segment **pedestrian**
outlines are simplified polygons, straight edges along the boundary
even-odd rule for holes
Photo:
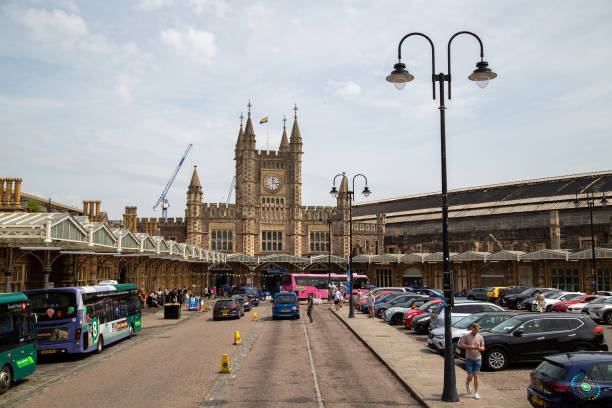
[[[471,326],[471,331],[463,335],[460,341],[460,347],[466,350],[465,352],[466,360],[466,370],[468,374],[466,380],[466,392],[469,396],[471,393],[471,388],[470,384],[473,377],[474,381],[474,396],[475,400],[480,398],[478,391],[479,383],[479,377],[482,360],[482,353],[485,348],[484,339],[478,332],[480,327],[478,323],[473,323]]]
[[[537,302],[537,306],[540,313],[544,313],[546,310],[546,301],[545,297],[543,293],[539,293],[536,298]]]
[[[204,292],[204,297],[207,298],[209,297],[209,292],[208,287],[205,287]]]
[[[213,287],[212,290],[212,298],[215,299],[216,297],[217,291],[216,287]]]
[[[342,296],[340,291],[336,289],[335,288],[334,295],[334,302],[335,310],[338,311],[340,307],[341,298]]]
[[[375,317],[374,316],[374,309],[375,297],[370,290],[367,297],[368,307],[369,318]]]
[[[310,293],[308,299],[307,310],[307,314],[310,320],[310,323],[313,323],[312,312],[314,304],[314,294],[312,293]]]

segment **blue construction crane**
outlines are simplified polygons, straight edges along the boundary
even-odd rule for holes
[[[168,200],[166,199],[166,195],[170,188],[184,161],[192,146],[192,144],[189,144],[173,173],[170,179],[163,190],[158,200],[154,206],[153,205],[153,210],[157,210],[161,203],[162,213],[162,217],[165,221],[167,218],[167,209],[169,206]]]

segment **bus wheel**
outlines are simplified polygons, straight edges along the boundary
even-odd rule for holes
[[[12,382],[12,373],[11,369],[9,365],[5,365],[0,372],[0,394],[2,394],[7,391],[10,387]]]
[[[100,335],[98,338],[96,350],[96,354],[97,352],[98,354],[102,352],[104,347],[103,342],[103,337]]]
[[[129,328],[130,332],[129,333],[129,338],[132,338],[134,335],[134,329],[133,325],[130,325]]]

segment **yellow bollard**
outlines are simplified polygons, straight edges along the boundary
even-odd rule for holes
[[[220,372],[223,373],[230,373],[231,369],[230,371],[229,359],[227,354],[223,354],[222,357],[221,364],[221,368]]]
[[[258,319],[258,317],[255,311],[253,313],[253,321],[257,321]]]
[[[209,307],[208,304],[205,304],[205,306],[204,311],[207,312],[209,311]]]
[[[236,330],[235,333],[235,339],[233,344],[236,345],[240,344],[241,342],[241,340],[240,335],[238,330]]]

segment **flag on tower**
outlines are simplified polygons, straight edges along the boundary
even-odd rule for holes
[[[260,124],[267,123],[269,118],[267,115],[266,117],[262,118],[259,123]]]

